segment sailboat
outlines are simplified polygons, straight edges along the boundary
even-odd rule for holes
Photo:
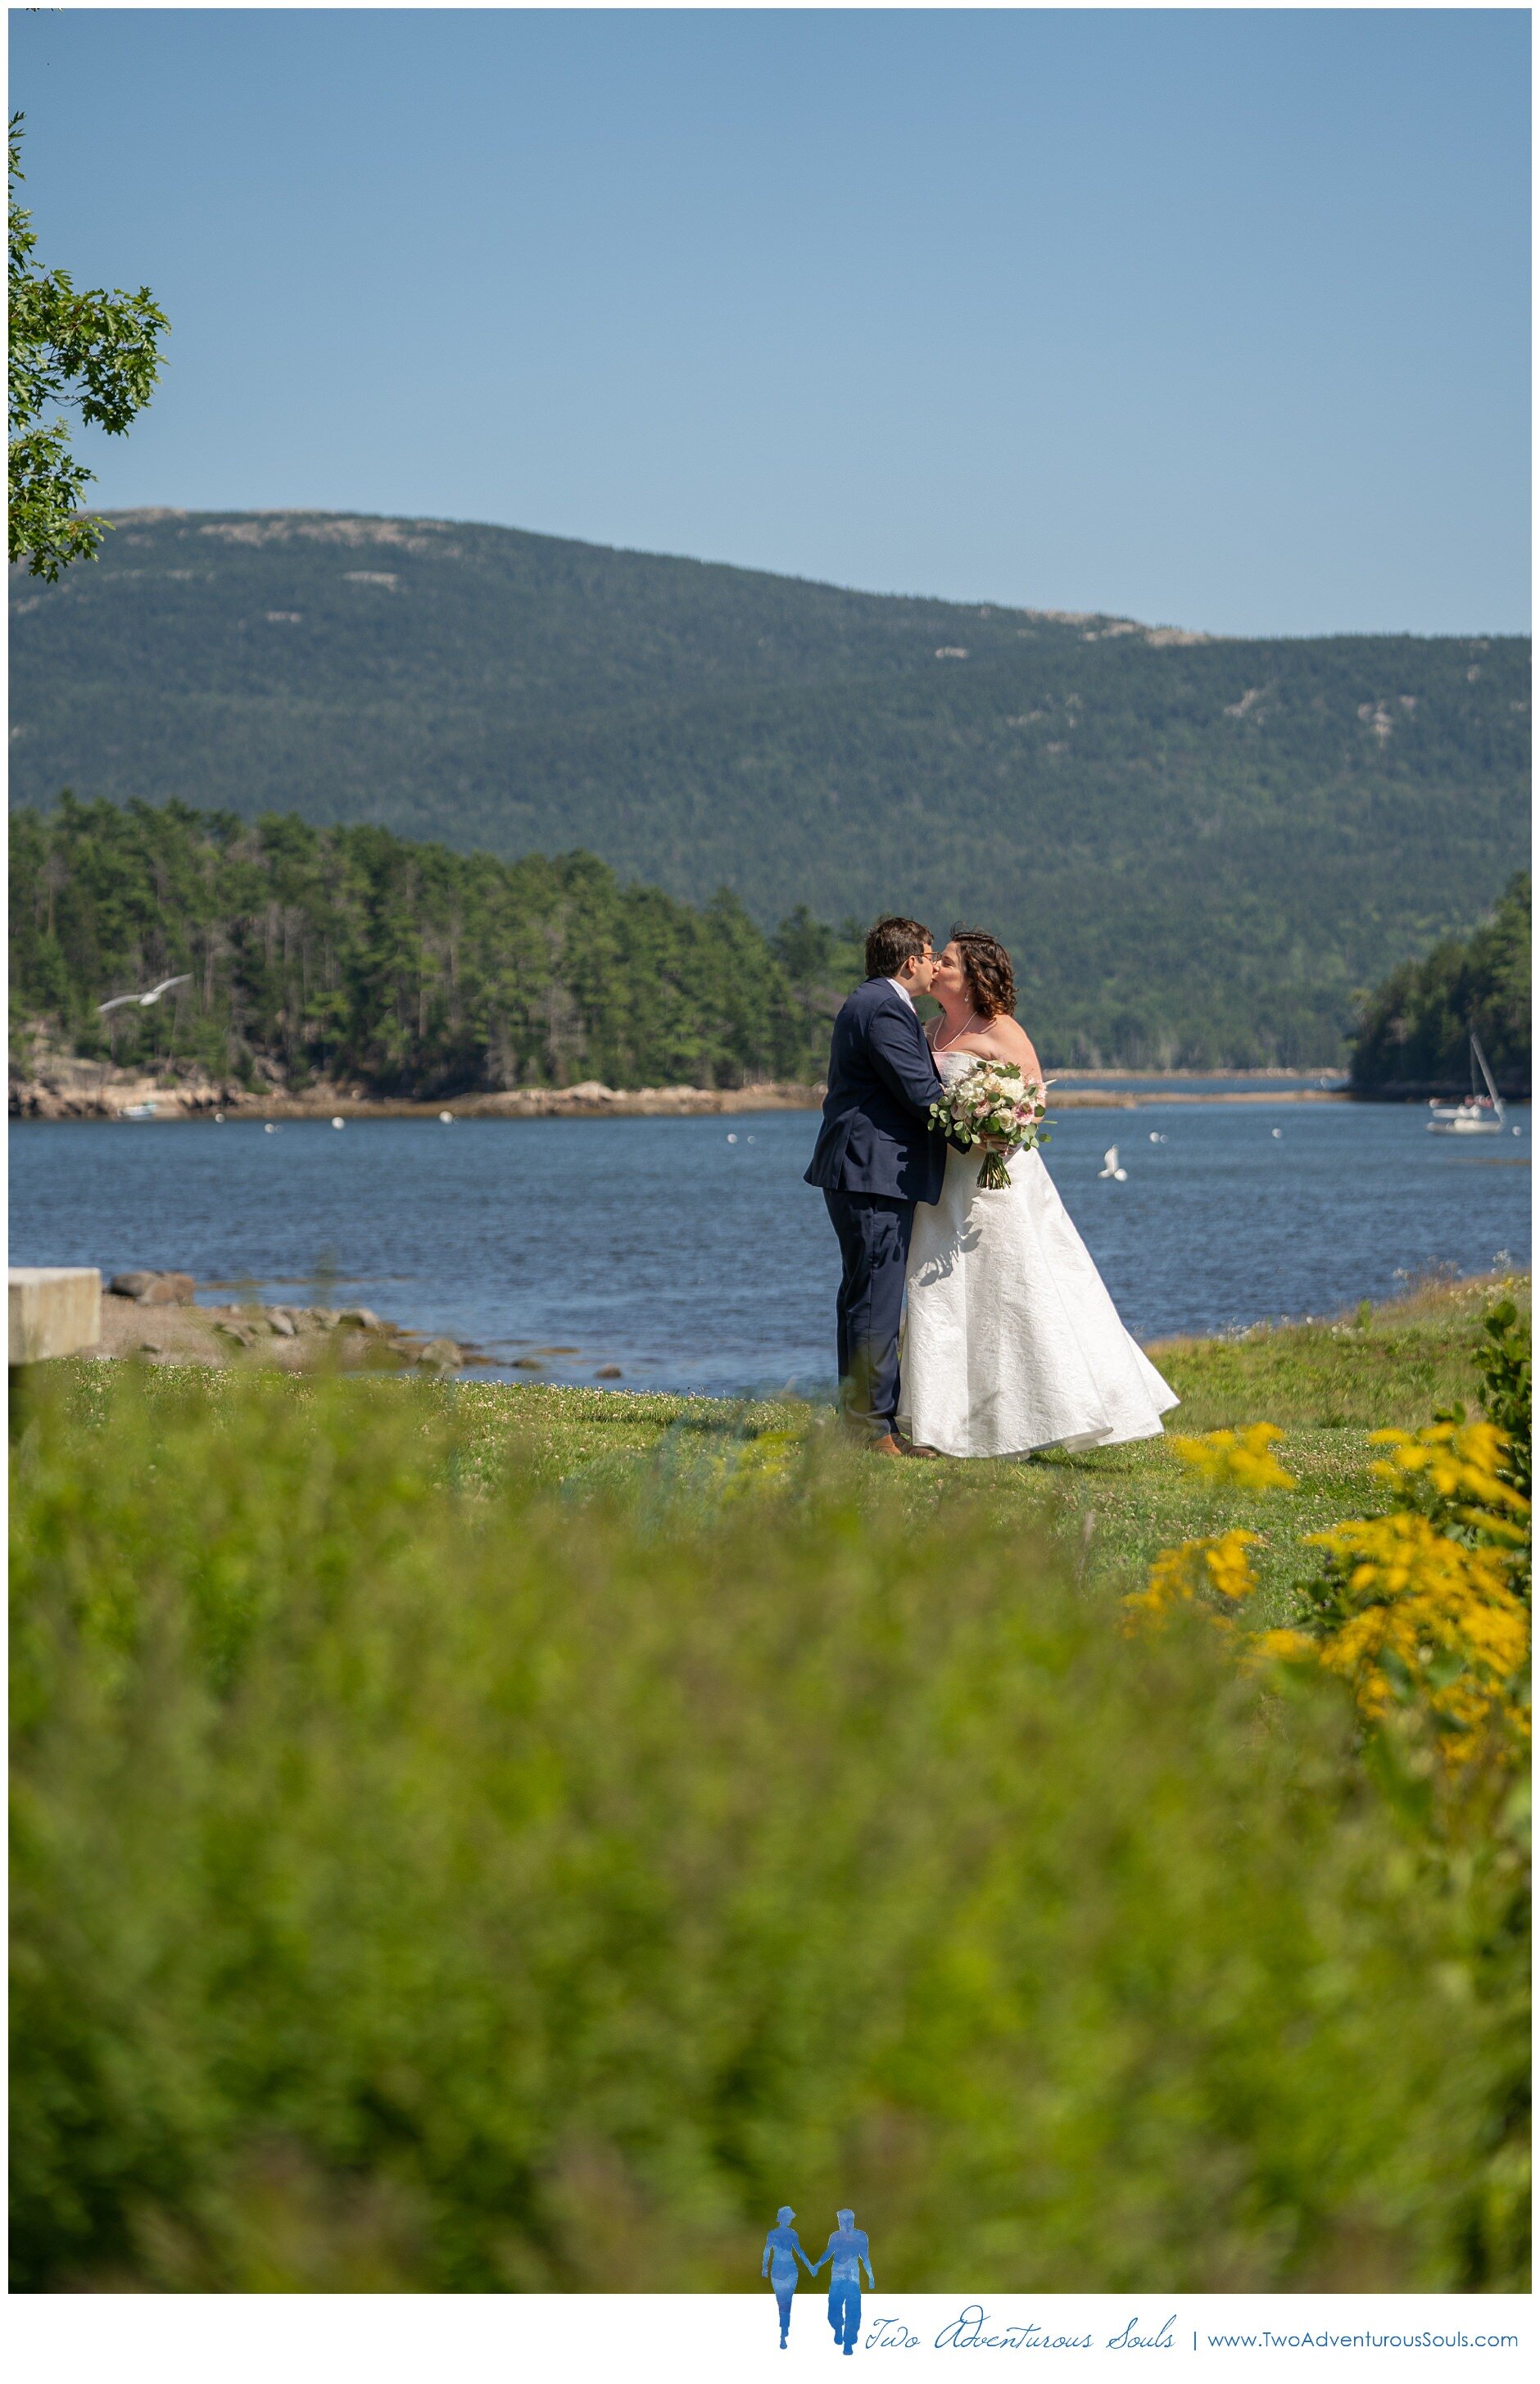
[[[1504,1129],[1505,1110],[1477,1036],[1472,1032],[1470,1037],[1472,1092],[1459,1106],[1441,1105],[1434,1099],[1428,1104],[1432,1112],[1427,1130],[1432,1133],[1459,1135],[1501,1133]],[[1484,1096],[1478,1092],[1476,1075],[1478,1064],[1487,1090]]]

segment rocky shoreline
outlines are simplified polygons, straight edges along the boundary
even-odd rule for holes
[[[478,1352],[445,1336],[420,1335],[381,1318],[367,1308],[255,1304],[197,1305],[192,1275],[164,1270],[136,1270],[113,1277],[102,1292],[100,1341],[80,1354],[86,1358],[220,1368],[245,1362],[269,1365],[290,1372],[327,1371],[404,1372],[444,1375],[482,1361]]]
[[[40,1121],[102,1119],[137,1123],[239,1119],[273,1123],[400,1118],[453,1120],[678,1116],[817,1111],[823,1103],[825,1086],[780,1084],[723,1089],[681,1086],[619,1090],[596,1084],[423,1100],[381,1099],[359,1093],[258,1094],[149,1084],[85,1092],[12,1081],[9,1111],[12,1119]],[[1214,1106],[1343,1101],[1351,1097],[1338,1088],[1236,1089],[1195,1095],[1175,1091],[1109,1091],[1079,1087],[1050,1093],[1051,1109],[1129,1110],[1201,1100]]]
[[[10,1115],[21,1119],[110,1118],[138,1121],[244,1117],[261,1121],[379,1117],[518,1117],[605,1115],[709,1114],[753,1110],[817,1108],[823,1098],[823,1086],[774,1081],[728,1089],[678,1085],[621,1091],[593,1080],[562,1087],[538,1086],[424,1098],[383,1098],[357,1086],[319,1080],[296,1092],[276,1079],[253,1087],[212,1079],[199,1070],[176,1077],[132,1072],[69,1055],[49,1053],[26,1074],[12,1073],[9,1087]]]
[[[287,1122],[391,1118],[459,1119],[683,1116],[818,1110],[826,1088],[821,1084],[770,1082],[731,1088],[678,1086],[618,1090],[595,1081],[562,1087],[533,1087],[424,1099],[381,1098],[356,1088],[317,1084],[298,1094],[280,1087],[254,1090],[196,1079],[172,1083],[77,1062],[56,1065],[32,1078],[11,1078],[9,1099],[12,1118],[43,1121],[94,1118],[158,1123],[200,1119]],[[1180,1097],[1074,1089],[1055,1096],[1056,1106],[1126,1109],[1140,1101]],[[1334,1096],[1236,1094],[1214,1099],[1330,1098]]]
[[[162,1123],[191,1119],[247,1119],[261,1122],[379,1118],[461,1119],[686,1116],[817,1110],[824,1099],[824,1085],[774,1080],[729,1088],[678,1085],[627,1089],[594,1082],[420,1098],[384,1098],[357,1086],[319,1080],[296,1092],[273,1076],[256,1087],[213,1080],[199,1070],[176,1078],[132,1072],[68,1054],[35,1049],[28,1073],[12,1073],[9,1090],[10,1115],[24,1120],[106,1119]],[[1117,1090],[1085,1080],[1094,1072],[1065,1071],[1078,1081],[1052,1090],[1053,1109],[1125,1109],[1186,1102],[1196,1096],[1170,1088],[1172,1071],[1151,1077],[1161,1089],[1128,1089],[1129,1071]],[[1216,1103],[1338,1102],[1352,1097],[1346,1087],[1302,1084],[1277,1072],[1236,1072],[1235,1086],[1197,1097]]]

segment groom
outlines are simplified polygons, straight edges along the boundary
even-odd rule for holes
[[[842,1410],[849,1424],[884,1456],[902,1453],[893,1432],[899,1396],[899,1332],[914,1206],[939,1198],[948,1144],[928,1121],[929,1106],[945,1092],[914,1008],[914,997],[928,990],[936,965],[929,931],[913,919],[885,916],[871,930],[865,944],[866,980],[847,1000],[835,1022],[822,1125],[805,1180],[822,1189],[840,1248],[843,1268],[836,1315]]]

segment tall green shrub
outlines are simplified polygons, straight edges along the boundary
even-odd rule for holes
[[[773,2210],[854,2207],[895,2290],[1442,2288],[1517,2284],[1523,2230],[1503,2105],[1522,2065],[1521,1984],[1498,1940],[1511,1899],[1484,1855],[1445,1861],[1365,1777],[1331,1690],[1271,1700],[1195,1628],[1144,1645],[1120,1635],[1115,1598],[1080,1589],[1001,1507],[958,1493],[924,1523],[818,1439],[750,1445],[689,1430],[632,1478],[537,1493],[515,1447],[501,1482],[484,1482],[454,1396],[403,1384],[192,1384],[89,1368],[27,1394],[19,1417],[14,1493],[13,2278],[22,2290],[751,2290]]]

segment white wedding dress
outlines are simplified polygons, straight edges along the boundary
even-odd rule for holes
[[[1084,1450],[1161,1434],[1161,1413],[1178,1404],[1175,1396],[1128,1333],[1037,1150],[1015,1152],[1009,1161],[1009,1188],[983,1193],[976,1186],[983,1154],[949,1149],[941,1198],[916,1208],[908,1262],[898,1424],[914,1442],[958,1458],[1013,1458],[1049,1447]],[[949,1086],[976,1062],[971,1054],[939,1055],[937,1067]]]

